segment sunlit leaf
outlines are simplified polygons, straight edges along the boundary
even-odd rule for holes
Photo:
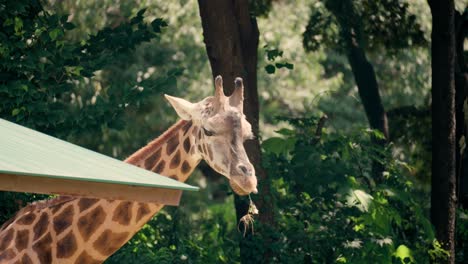
[[[398,258],[401,262],[402,264],[409,263],[409,261],[414,262],[414,259],[412,255],[411,251],[407,246],[403,244],[398,246],[394,253],[394,256]]]
[[[348,206],[354,206],[358,208],[360,210],[364,212],[367,212],[371,203],[373,199],[373,197],[369,194],[362,190],[357,189],[359,190],[350,190],[347,197],[347,202]]]

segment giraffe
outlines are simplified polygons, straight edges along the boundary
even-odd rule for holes
[[[163,204],[66,196],[60,196],[53,199],[34,203],[22,209],[0,228],[0,263],[101,263],[121,247],[148,221],[162,208]],[[241,78],[236,78],[235,83],[236,90],[228,97],[224,95],[221,75],[215,78],[215,95],[208,97],[197,103],[192,103],[183,99],[166,95],[165,96],[181,119],[160,136],[127,158],[125,162],[147,169],[182,182],[186,180],[202,158],[215,170],[227,178],[233,190],[241,196],[257,192],[257,181],[254,168],[247,157],[243,144],[245,140],[253,137],[251,126],[243,113],[243,83]]]

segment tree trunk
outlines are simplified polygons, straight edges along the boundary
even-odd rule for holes
[[[450,258],[443,260],[436,260],[435,263],[455,263],[455,243],[454,243],[456,208],[456,140],[455,83],[455,60],[456,56],[455,43],[454,10],[454,0],[443,1],[439,0],[429,0],[432,16],[432,94],[432,131],[433,139],[432,172],[431,215],[431,219],[436,231],[436,238],[450,254]]]
[[[350,0],[342,1],[326,1],[327,7],[336,17],[341,29],[341,35],[343,39],[347,58],[350,64],[365,112],[371,128],[379,131],[384,135],[385,139],[372,138],[374,142],[380,145],[385,145],[389,137],[389,132],[387,116],[381,101],[377,80],[373,66],[366,57],[365,52],[361,44],[362,35],[361,28],[360,19],[355,10],[353,4]],[[379,181],[382,180],[382,173],[384,169],[383,165],[376,161],[373,164],[373,172],[375,180]]]
[[[381,101],[381,98],[379,93],[379,89],[375,73],[373,67],[366,57],[363,49],[359,46],[355,40],[349,38],[348,42],[351,44],[348,46],[347,57],[350,63],[364,108],[371,128],[378,130],[388,139],[389,135],[387,116]]]
[[[204,0],[198,0],[203,29],[204,41],[211,66],[213,76],[222,75],[225,92],[228,96],[234,91],[234,77],[242,77],[244,81],[244,110],[247,120],[251,123],[255,139],[246,141],[245,145],[250,161],[254,164],[259,182],[259,195],[255,197],[255,202],[260,211],[259,222],[264,226],[273,226],[274,222],[270,191],[270,185],[265,171],[261,166],[261,150],[258,138],[259,124],[259,109],[257,85],[257,51],[259,39],[259,33],[256,19],[250,15],[249,10],[248,0],[218,0],[214,1]],[[270,262],[271,252],[267,250],[269,241],[264,241],[264,252],[259,254],[254,252],[255,248],[246,246],[248,243],[246,238],[240,242],[241,258],[242,263],[251,262],[253,256],[258,256],[266,263]],[[236,196],[235,201],[237,220],[247,213],[248,205],[247,200]]]
[[[464,59],[463,53],[464,51],[464,41],[468,33],[468,10],[465,10],[463,14],[455,12],[456,61],[455,62],[455,83],[456,97],[455,101],[456,113],[456,139],[457,149],[456,153],[457,157],[457,180],[458,188],[457,193],[458,201],[463,209],[468,209],[468,155],[466,155],[467,151],[460,153],[460,146],[458,143],[461,137],[465,135],[465,143],[467,138],[468,125],[465,121],[465,115],[463,107],[468,94],[468,68]]]

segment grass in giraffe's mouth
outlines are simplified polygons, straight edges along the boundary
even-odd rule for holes
[[[246,234],[248,229],[250,228],[252,232],[253,235],[254,233],[254,215],[258,215],[259,213],[258,209],[257,209],[249,194],[249,208],[247,214],[240,218],[238,225],[238,228],[239,232],[244,232],[243,233],[244,238]],[[240,227],[242,223],[243,231],[240,228]]]

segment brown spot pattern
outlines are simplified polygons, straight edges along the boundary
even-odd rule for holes
[[[168,177],[172,179],[173,179],[178,181],[179,179],[177,175],[172,175]]]
[[[132,209],[134,204],[133,202],[125,201],[126,202],[121,202],[116,208],[114,212],[112,220],[122,225],[129,225],[132,217]]]
[[[208,154],[208,153],[206,145],[207,144],[203,144],[203,153]]]
[[[191,146],[190,139],[188,136],[184,141],[183,143],[183,147],[186,153],[189,153],[190,149],[190,144]]]
[[[69,205],[69,206],[65,208],[62,212],[53,219],[53,226],[56,233],[58,235],[64,231],[69,227],[70,227],[73,221],[74,210],[73,205]]]
[[[28,225],[32,224],[35,219],[36,219],[36,215],[32,213],[28,213],[20,218],[16,223],[20,225]]]
[[[84,264],[82,263],[91,264],[99,264],[103,262],[101,261],[95,260],[93,257],[86,253],[88,252],[84,251],[78,256],[78,257],[75,262],[75,264]]]
[[[52,255],[51,246],[52,238],[50,233],[49,233],[35,243],[32,248],[36,253],[38,257],[40,263],[51,263],[52,261]]]
[[[16,236],[15,243],[16,249],[20,252],[27,247],[29,240],[29,230],[21,230],[19,231],[18,231]]]
[[[159,148],[156,152],[152,153],[144,162],[145,168],[150,168],[155,162],[159,160],[161,156],[162,148]]]
[[[24,264],[33,264],[32,260],[28,255],[24,254],[21,259],[21,263]]]
[[[3,234],[3,237],[0,237],[0,252],[6,249],[9,245],[13,238],[14,234],[14,229],[10,229]]]
[[[67,235],[57,242],[57,258],[66,258],[71,256],[78,250],[77,243],[75,236],[72,231],[67,234]]]
[[[207,147],[209,158],[212,162],[213,160],[213,154],[212,147],[208,145],[205,147]]]
[[[201,145],[199,143],[198,148],[198,149],[200,153],[204,153]]]
[[[180,151],[178,150],[172,159],[170,163],[170,166],[168,166],[172,169],[177,168],[179,165],[181,160],[180,155]]]
[[[148,205],[143,203],[139,203],[139,207],[137,211],[136,221],[139,222],[142,218],[150,213],[150,209]]]
[[[106,256],[110,255],[120,248],[127,240],[129,233],[127,232],[119,233],[115,233],[111,231],[113,230],[107,229],[98,237],[98,238],[93,244],[94,248],[101,254]]]
[[[198,134],[199,128],[198,127],[194,127],[192,131],[192,134],[195,138]]]
[[[170,155],[176,150],[179,143],[179,140],[178,135],[175,135],[167,141],[166,150],[167,155]]]
[[[183,174],[185,174],[189,172],[191,168],[191,167],[187,161],[185,161],[182,163],[181,170]]]
[[[54,214],[62,208],[65,204],[66,203],[60,203],[58,204],[53,206],[51,210],[52,214]]]
[[[90,237],[94,232],[96,230],[102,225],[105,220],[106,215],[102,207],[103,206],[99,206],[94,209],[85,215],[79,218],[78,223],[78,229],[85,242],[89,240]]]
[[[157,164],[159,165],[154,166],[156,167],[151,170],[154,172],[159,173],[163,171],[165,167],[165,162],[166,161],[162,160]]]
[[[43,212],[40,217],[37,223],[35,224],[33,228],[34,234],[34,240],[38,239],[40,237],[46,232],[48,225],[48,220],[49,218],[46,212]]]
[[[93,205],[99,201],[99,199],[87,198],[81,198],[78,203],[78,205],[80,212],[82,212],[89,208]]]
[[[0,253],[0,263],[9,263],[5,261],[7,261],[13,259],[16,255],[13,249],[9,249]]]
[[[186,135],[192,125],[192,120],[189,121],[184,125],[182,129],[184,137]]]

